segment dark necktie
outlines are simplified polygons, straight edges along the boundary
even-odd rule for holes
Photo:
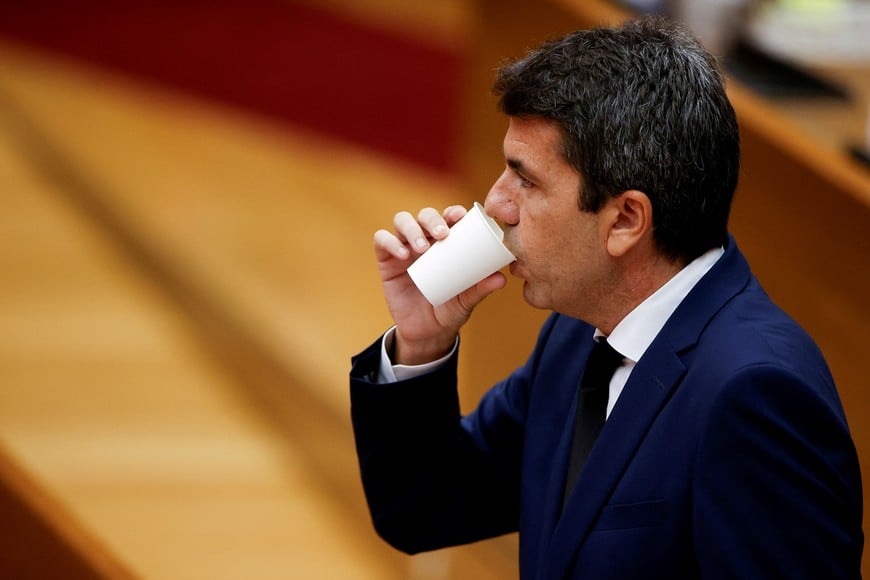
[[[602,337],[594,346],[587,362],[581,381],[573,438],[563,499],[563,506],[567,501],[601,429],[605,422],[610,380],[614,372],[622,363],[623,357],[609,345]]]

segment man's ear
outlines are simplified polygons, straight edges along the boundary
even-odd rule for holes
[[[609,219],[607,237],[607,252],[614,257],[625,255],[645,239],[651,237],[653,222],[652,205],[647,195],[639,190],[627,190],[618,196],[610,199],[607,203]]]

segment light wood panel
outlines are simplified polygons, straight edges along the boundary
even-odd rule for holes
[[[335,141],[179,95],[6,46],[0,85],[9,97],[6,104],[26,117],[25,146],[54,180],[72,190],[83,209],[114,236],[120,250],[146,269],[183,309],[221,365],[246,387],[238,396],[255,403],[286,434],[289,445],[356,529],[359,544],[403,571],[408,562],[375,537],[364,508],[348,418],[347,373],[350,357],[389,325],[372,257],[372,234],[378,227],[388,227],[397,209],[455,203],[459,197],[457,183]],[[472,570],[477,578],[506,578],[516,573],[515,552],[484,544],[413,558],[407,574],[414,578],[458,578]]]
[[[346,373],[349,356],[389,321],[382,303],[372,251],[372,233],[379,227],[389,227],[394,211],[455,200],[458,184],[438,175],[428,175],[345,144],[208,104],[167,91],[149,89],[85,68],[58,67],[45,60],[35,67],[29,55],[6,53],[9,72],[1,79],[12,97],[37,124],[59,154],[85,174],[98,202],[132,234],[215,300],[239,323],[252,328],[302,375],[324,377],[317,390],[340,410],[346,409]],[[374,307],[359,309],[360,302]]]
[[[26,471],[137,575],[146,578],[405,578],[405,563],[361,536],[357,521],[347,517],[345,504],[330,495],[300,449],[306,442],[290,440],[258,410],[204,348],[159,285],[146,278],[115,239],[94,227],[95,223],[42,164],[46,158],[34,155],[11,100],[3,101],[0,126],[0,320],[0,439]],[[98,180],[103,164],[122,164],[128,179],[146,181],[160,171],[144,166],[135,151],[99,139],[99,120],[83,115],[69,148],[97,149],[97,167],[87,167],[82,175]],[[75,89],[101,94],[100,103],[119,119],[124,116],[99,83],[77,83],[62,75],[33,89],[54,95],[44,105],[58,115],[77,116]],[[0,87],[24,87],[30,74],[51,76],[61,70],[32,61],[23,62],[4,52]],[[147,135],[122,131],[118,136],[124,144],[147,140]],[[184,213],[169,195],[169,220]],[[25,106],[24,90],[15,94],[15,102]],[[164,188],[149,181],[156,199]]]

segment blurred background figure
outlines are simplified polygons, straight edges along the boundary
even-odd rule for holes
[[[674,16],[686,22],[714,54],[728,55],[739,38],[747,38],[786,59],[862,62],[867,63],[870,58],[870,42],[865,35],[870,25],[870,3],[866,0],[623,0],[624,4],[642,12],[652,12]]]
[[[756,5],[745,22],[744,34],[759,46],[781,57],[807,63],[848,64],[870,66],[870,38],[867,33],[870,28],[870,2],[862,0],[757,0]]]
[[[751,8],[761,0],[669,0],[670,10],[675,16],[687,23],[710,51],[715,55],[725,55],[731,51],[739,35],[745,27]]]

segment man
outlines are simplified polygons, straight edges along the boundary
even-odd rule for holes
[[[504,141],[506,168],[487,195],[485,210],[505,224],[505,243],[517,258],[510,273],[524,280],[523,296],[531,306],[553,310],[527,363],[485,394],[475,412],[460,418],[456,384],[457,335],[476,304],[506,283],[498,272],[442,306],[431,307],[406,275],[407,267],[465,213],[461,207],[396,214],[394,232],[375,233],[375,253],[395,328],[354,359],[351,375],[352,414],[364,487],[377,531],[392,545],[410,553],[464,543],[519,530],[521,578],[808,578],[859,578],[863,544],[861,481],[856,454],[836,390],[822,355],[809,337],[766,297],[726,228],[739,165],[738,126],[714,60],[683,28],[659,19],[643,19],[616,28],[580,31],[549,43],[499,70],[494,89],[510,121]],[[618,352],[598,397],[601,428],[589,418],[593,345],[607,344]]]

